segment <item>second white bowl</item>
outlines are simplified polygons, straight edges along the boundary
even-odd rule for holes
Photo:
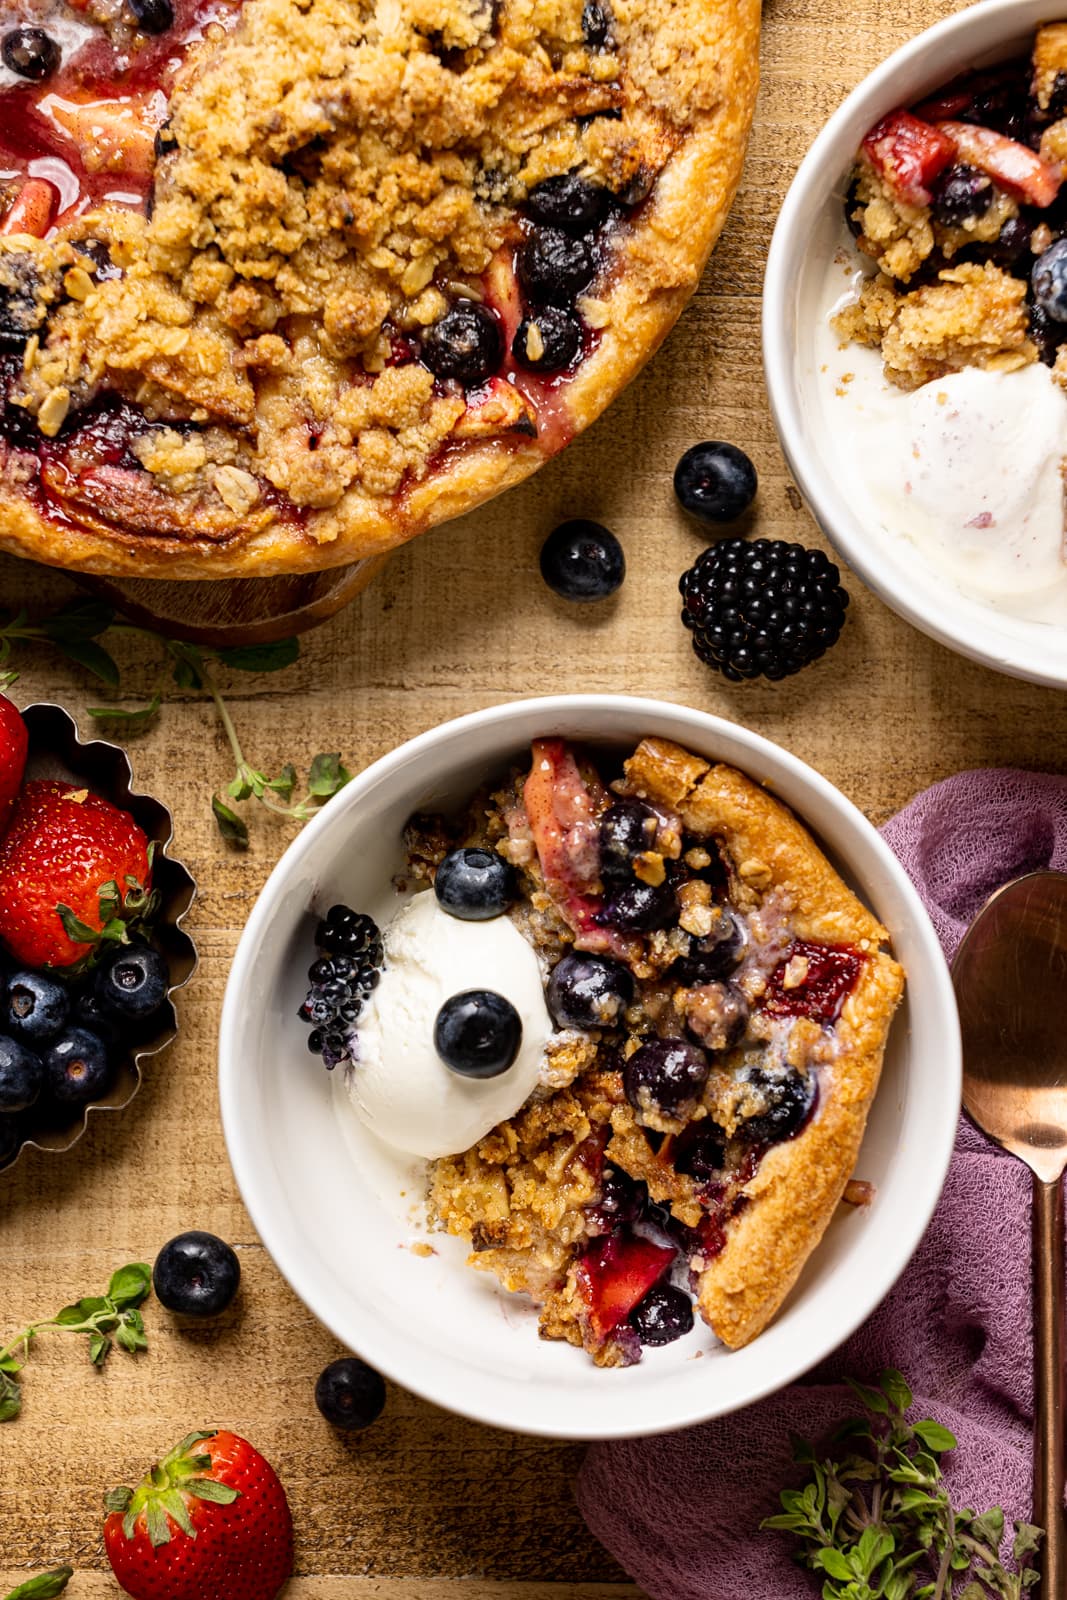
[[[340,1340],[396,1381],[428,1399],[489,1424],[531,1433],[574,1438],[634,1436],[682,1426],[744,1406],[795,1378],[835,1348],[878,1305],[918,1244],[941,1189],[953,1144],[960,1096],[960,1045],[953,990],[933,928],[905,872],[869,822],[828,782],[778,746],[724,720],[666,703],[591,694],[518,702],[469,715],[413,739],[360,774],[290,845],[266,884],[241,937],[226,992],[220,1039],[221,1106],[228,1149],[241,1192],[264,1244],[295,1291]],[[307,1030],[295,1015],[305,989],[315,918],[338,899],[373,912],[389,902],[393,875],[405,865],[401,829],[412,811],[460,805],[484,782],[526,756],[531,738],[549,733],[623,750],[647,734],[671,738],[707,757],[735,764],[792,806],[820,838],[838,867],[885,923],[909,977],[905,1003],[893,1026],[885,1069],[856,1172],[877,1189],[871,1206],[837,1216],[776,1321],[749,1347],[729,1353],[703,1327],[627,1369],[597,1370],[583,1351],[538,1339],[535,1312],[465,1265],[462,1241],[433,1234],[433,1255],[415,1253],[409,1212],[419,1190],[399,1184],[307,1045]]]
[[[962,72],[1030,52],[1035,29],[1058,14],[1041,0],[983,0],[925,31],[889,57],[852,92],[827,123],[800,166],[780,212],[768,255],[763,304],[764,366],[770,401],[783,448],[800,490],[823,531],[854,570],[895,612],[950,648],[998,670],[1050,686],[1067,686],[1067,626],[1019,619],[959,592],[915,547],[884,534],[849,494],[841,444],[826,421],[819,390],[826,380],[815,332],[825,312],[827,271],[845,237],[844,200],[856,153],[867,132],[890,110],[915,103]]]

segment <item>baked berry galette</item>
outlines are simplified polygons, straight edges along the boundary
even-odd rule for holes
[[[532,765],[505,790],[477,801],[463,820],[415,817],[408,830],[412,874],[426,882],[442,870],[485,873],[476,858],[492,850],[513,869],[511,917],[540,956],[552,1026],[539,1083],[520,1110],[467,1149],[432,1163],[429,1199],[438,1224],[472,1242],[471,1263],[537,1302],[542,1336],[584,1346],[598,1365],[629,1365],[645,1344],[665,1344],[693,1326],[692,1297],[713,1332],[730,1347],[742,1346],[765,1328],[816,1247],[851,1177],[878,1081],[889,1025],[903,988],[902,969],[885,950],[886,931],[840,879],[793,814],[745,775],[659,739],[644,739],[613,781],[585,754],[551,737],[534,743]],[[351,1073],[358,1092],[361,1063],[357,1025]],[[384,988],[389,981],[390,939],[386,934]]]
[[[328,567],[384,550],[518,482],[595,418],[662,340],[695,286],[736,189],[756,89],[759,0],[244,0],[12,0],[0,46],[0,548],[47,562],[101,572],[182,577],[248,576]]]

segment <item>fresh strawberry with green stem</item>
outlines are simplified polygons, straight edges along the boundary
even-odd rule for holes
[[[19,962],[31,968],[73,966],[103,942],[128,942],[131,922],[148,919],[154,908],[150,891],[151,849],[143,832],[129,814],[85,788],[55,780],[35,780],[25,784],[17,800],[6,835],[0,843],[0,941]]]
[[[148,1473],[137,1489],[119,1488],[105,1494],[104,1543],[113,1572],[123,1590],[138,1600],[273,1600],[293,1572],[292,1519],[285,1492],[271,1465],[245,1439],[225,1430],[192,1433]]]
[[[28,748],[28,733],[19,709],[6,696],[0,695],[0,836],[2,836],[23,780]]]

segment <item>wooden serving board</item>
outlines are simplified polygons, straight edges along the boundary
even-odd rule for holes
[[[343,567],[301,576],[188,582],[144,579],[124,581],[90,575],[78,575],[79,585],[114,607],[136,623],[177,639],[208,646],[263,644],[303,632],[331,618],[365,588],[389,558],[383,555]]]

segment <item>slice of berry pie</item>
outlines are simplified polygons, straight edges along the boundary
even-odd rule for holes
[[[886,950],[887,932],[847,887],[793,813],[747,777],[660,739],[644,739],[613,781],[585,754],[552,737],[534,743],[532,765],[497,795],[480,797],[458,829],[439,818],[416,818],[408,828],[412,873],[429,879],[458,845],[492,847],[512,866],[519,888],[510,914],[537,950],[547,975],[546,1000],[555,1028],[540,1085],[517,1113],[467,1150],[432,1164],[430,1202],[440,1225],[472,1242],[472,1263],[539,1304],[541,1335],[583,1346],[600,1366],[638,1360],[642,1344],[665,1344],[693,1326],[691,1294],[708,1326],[730,1347],[743,1346],[767,1326],[825,1231],[852,1174],[878,1080],[891,1019],[903,992],[903,970]]]
[[[663,339],[697,282],[738,183],[757,80],[758,0],[241,0],[237,0],[15,0],[0,38],[0,547],[45,562],[100,572],[193,578],[262,575],[328,567],[385,550],[521,480],[596,417]]]

